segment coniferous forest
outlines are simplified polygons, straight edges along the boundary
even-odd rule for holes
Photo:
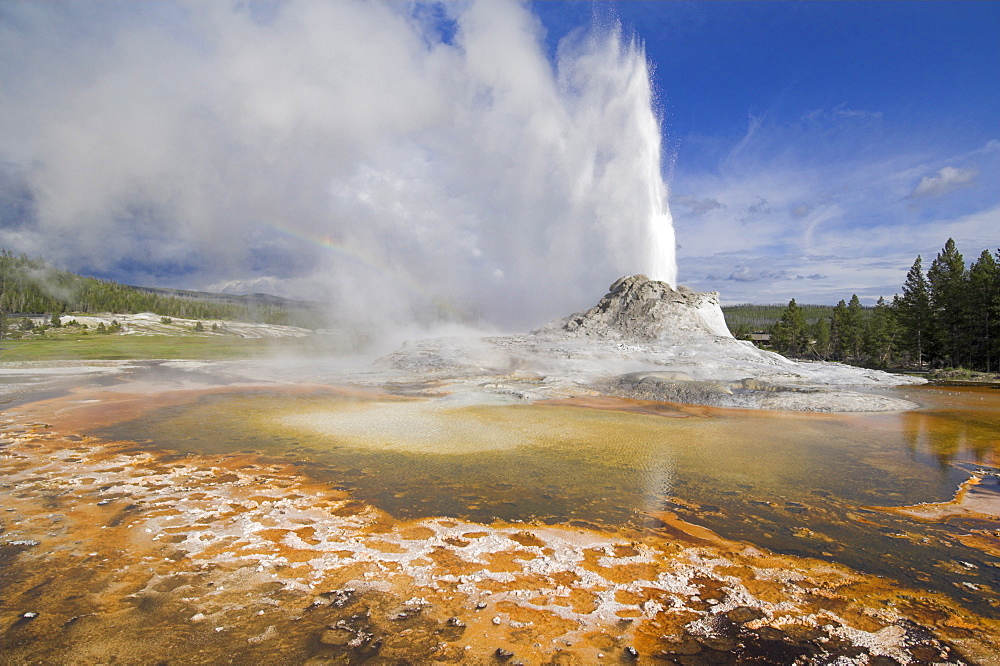
[[[216,295],[216,299],[178,297],[111,281],[81,276],[54,268],[41,259],[33,259],[0,249],[0,338],[9,325],[14,325],[16,318],[26,314],[34,315],[43,314],[56,316],[66,313],[127,313],[150,312],[168,317],[192,319],[213,319],[311,326],[315,326],[318,318],[304,303],[273,298],[283,304],[257,302],[248,297]]]
[[[829,316],[807,317],[807,310],[791,300],[768,330],[771,349],[796,357],[837,360],[870,367],[959,368],[989,372],[1000,370],[1000,249],[994,255],[985,249],[968,267],[953,239],[949,239],[925,271],[922,257],[918,255],[908,272],[899,293],[890,302],[881,297],[874,308],[863,308],[856,295],[832,308]],[[744,324],[734,335],[744,338],[747,330]]]

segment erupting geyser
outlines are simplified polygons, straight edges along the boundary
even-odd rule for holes
[[[641,182],[647,193],[645,204],[648,208],[646,215],[649,254],[645,271],[632,271],[646,274],[653,280],[665,282],[677,288],[676,246],[672,220],[667,201],[667,188],[661,172],[661,128],[653,109],[649,72],[644,51],[633,44],[630,57],[634,71],[629,78],[636,90],[628,92],[633,101],[634,125],[639,138],[636,156]]]
[[[594,53],[607,63],[605,70],[586,59],[571,63],[570,67],[588,66],[597,72],[586,82],[592,89],[584,114],[597,113],[602,116],[601,126],[588,133],[593,144],[592,163],[585,163],[597,185],[594,197],[585,202],[595,210],[611,254],[608,261],[623,274],[643,273],[654,279],[677,286],[674,234],[661,167],[661,127],[654,110],[650,76],[644,50],[639,43],[623,41],[620,29],[613,29],[604,34],[592,36]]]
[[[673,233],[661,167],[661,137],[644,49],[615,23],[571,32],[549,54],[542,25],[527,5],[500,1],[463,4],[311,3],[198,3],[175,12],[159,5],[133,12],[106,4],[13,6],[7,28],[19,38],[0,41],[0,61],[12,63],[0,87],[6,111],[0,139],[0,197],[33,202],[17,225],[0,232],[0,243],[78,272],[107,271],[122,282],[281,295],[329,302],[338,323],[404,323],[410,320],[463,319],[522,329],[583,306],[620,275],[641,273],[676,286]],[[55,24],[65,27],[72,40],[56,40]]]

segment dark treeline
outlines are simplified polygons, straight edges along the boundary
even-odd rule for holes
[[[836,360],[873,367],[957,367],[992,372],[1000,369],[1000,249],[994,255],[985,249],[968,268],[953,239],[949,239],[925,273],[921,257],[917,256],[898,294],[889,303],[882,297],[873,309],[863,308],[855,294],[848,303],[841,299],[828,318],[822,316],[810,322],[793,298],[771,329],[771,348],[793,356]]]
[[[773,326],[781,317],[786,307],[786,304],[771,304],[767,305],[753,304],[739,304],[737,305],[727,305],[722,307],[726,323],[734,336],[743,339],[753,332],[770,331]],[[822,318],[829,319],[832,315],[834,306],[828,305],[798,304],[807,322],[811,324]]]
[[[152,312],[163,316],[190,319],[213,319],[297,325],[316,324],[304,321],[308,313],[295,311],[272,304],[260,305],[245,305],[163,295],[111,281],[79,276],[69,272],[56,269],[40,259],[33,259],[5,250],[0,250],[0,324],[11,314],[116,313]]]

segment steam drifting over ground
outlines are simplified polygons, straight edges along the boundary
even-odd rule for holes
[[[676,285],[673,232],[660,165],[660,135],[644,51],[613,25],[569,34],[551,58],[545,53],[543,27],[527,7],[511,2],[423,5],[300,2],[276,4],[63,4],[5,3],[0,16],[0,197],[5,203],[0,246],[44,256],[73,271],[96,272],[135,283],[255,291],[329,301],[340,319],[358,322],[451,319],[525,328],[584,305],[619,275],[641,272]]]

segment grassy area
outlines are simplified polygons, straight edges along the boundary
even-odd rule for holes
[[[0,361],[99,360],[160,359],[215,359],[244,358],[284,352],[293,353],[313,350],[318,344],[314,338],[266,338],[250,339],[213,335],[87,335],[70,337],[66,336],[15,340],[0,340]]]
[[[950,381],[961,382],[973,382],[1000,383],[1000,373],[995,372],[991,373],[975,371],[962,368],[946,368],[929,372],[926,376],[929,380],[946,382]]]

